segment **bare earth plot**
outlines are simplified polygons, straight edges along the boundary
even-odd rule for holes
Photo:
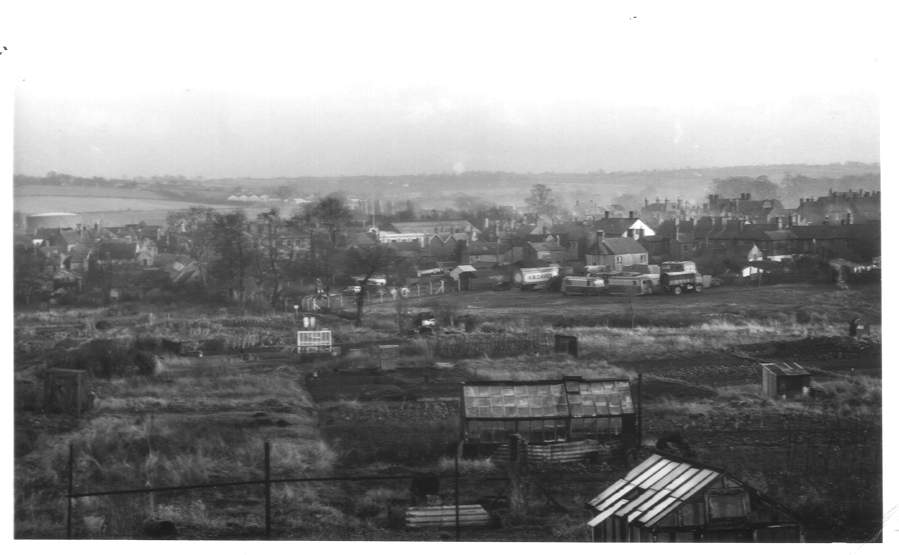
[[[680,434],[695,458],[728,470],[792,508],[805,520],[809,541],[861,541],[877,533],[881,508],[879,340],[845,338],[845,313],[854,311],[874,324],[880,320],[879,287],[837,292],[820,285],[711,290],[695,296],[633,298],[567,298],[552,293],[495,292],[463,294],[461,313],[477,314],[479,326],[514,332],[535,327],[577,335],[583,348],[581,359],[552,355],[452,360],[453,367],[436,370],[419,349],[423,340],[408,341],[391,328],[392,305],[369,305],[365,321],[378,331],[326,317],[341,342],[357,344],[373,340],[401,343],[403,355],[396,371],[378,371],[373,360],[340,358],[304,363],[288,355],[249,361],[222,354],[201,359],[164,354],[156,374],[95,380],[96,408],[80,421],[23,410],[16,411],[16,537],[62,537],[65,527],[64,490],[68,443],[77,444],[76,490],[260,478],[264,441],[272,442],[273,477],[325,475],[385,476],[416,474],[452,474],[459,419],[458,383],[470,379],[534,379],[564,375],[643,377],[644,448],[671,433]],[[545,472],[535,468],[527,483],[528,514],[523,520],[510,517],[504,467],[494,461],[463,459],[460,501],[481,504],[493,515],[495,528],[463,531],[462,540],[586,540],[584,504],[627,468],[627,459],[578,464]],[[277,538],[431,540],[453,539],[452,530],[408,530],[397,524],[397,515],[412,503],[409,480],[375,480],[279,485],[272,491],[273,533]],[[263,530],[262,491],[258,486],[225,490],[80,500],[75,504],[75,529],[79,537],[145,537],[144,523],[150,517],[174,522],[182,538],[259,538]],[[250,333],[289,344],[293,331],[290,317],[221,315],[185,309],[164,318],[148,318],[144,311],[109,319],[129,333],[206,338]],[[93,316],[75,313],[46,317],[36,314],[17,318],[17,345],[32,345],[17,363],[17,378],[31,372],[43,353],[89,339],[81,323]],[[756,358],[788,359],[798,353],[813,371],[817,392],[815,398],[790,401],[763,398]],[[656,325],[622,325],[632,306]],[[444,503],[453,503],[454,481],[443,478],[438,489]]]

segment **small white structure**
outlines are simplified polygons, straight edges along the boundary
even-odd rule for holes
[[[331,353],[333,348],[331,330],[319,330],[315,331],[297,331],[297,352],[301,354],[314,353]]]

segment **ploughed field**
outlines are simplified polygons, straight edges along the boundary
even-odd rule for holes
[[[75,487],[76,491],[258,479],[263,475],[263,444],[270,441],[272,477],[321,476],[367,477],[351,482],[276,484],[272,490],[272,533],[275,538],[312,539],[453,540],[452,530],[402,528],[402,510],[413,504],[409,479],[383,479],[399,475],[440,474],[439,494],[444,504],[453,503],[454,444],[459,434],[459,382],[469,380],[554,378],[565,375],[642,378],[643,450],[623,458],[532,470],[527,480],[527,517],[511,518],[504,462],[464,457],[460,465],[460,503],[484,505],[494,518],[492,528],[463,530],[461,540],[578,541],[587,539],[584,505],[660,439],[678,433],[692,457],[730,472],[794,510],[806,524],[809,541],[864,541],[876,534],[881,511],[880,337],[845,338],[849,310],[871,323],[880,323],[879,288],[839,291],[817,286],[776,286],[757,289],[713,289],[682,297],[579,298],[544,292],[463,293],[455,316],[474,315],[474,331],[448,334],[455,343],[477,335],[477,345],[487,345],[492,337],[530,338],[534,329],[578,336],[581,358],[543,352],[510,357],[435,358],[434,340],[397,335],[390,304],[368,306],[363,329],[329,315],[320,319],[345,346],[396,342],[401,347],[397,370],[378,370],[375,358],[355,355],[303,362],[286,349],[293,337],[292,315],[238,315],[195,308],[122,307],[111,309],[16,315],[16,467],[15,533],[17,537],[62,537],[65,532],[65,492],[68,444],[76,445]],[[74,529],[78,537],[153,537],[153,523],[172,522],[180,538],[260,538],[264,532],[263,490],[258,485],[232,488],[80,499],[75,502]],[[130,337],[130,348],[153,353],[154,369],[94,379],[95,407],[79,420],[17,404],[42,366],[85,362],[81,354],[105,352]],[[815,397],[798,400],[774,400],[761,396],[759,360],[798,360],[812,371]],[[204,358],[181,356],[170,346],[179,342],[211,349]],[[632,328],[632,307],[647,320]]]

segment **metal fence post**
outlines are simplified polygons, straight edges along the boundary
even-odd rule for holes
[[[264,485],[265,491],[264,495],[265,499],[265,535],[266,539],[270,539],[271,533],[271,492],[270,469],[270,443],[265,441],[264,448],[264,477],[265,482]]]
[[[66,536],[68,540],[72,538],[72,531],[73,489],[74,459],[74,447],[72,443],[70,443],[69,448],[68,473],[67,502]]]

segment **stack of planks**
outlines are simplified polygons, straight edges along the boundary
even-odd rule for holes
[[[526,446],[527,459],[529,463],[566,463],[579,462],[595,455],[609,455],[611,451],[610,447],[595,440],[582,440],[573,442],[555,443],[542,445],[538,444],[531,444]],[[503,443],[491,456],[492,460],[498,462],[507,462],[510,456],[509,446]]]
[[[406,527],[413,528],[436,527],[454,527],[456,523],[456,506],[442,505],[444,506],[427,506],[411,507],[406,510],[405,517]],[[485,526],[489,525],[490,517],[486,510],[481,505],[475,504],[473,505],[459,505],[459,526],[466,527]]]

